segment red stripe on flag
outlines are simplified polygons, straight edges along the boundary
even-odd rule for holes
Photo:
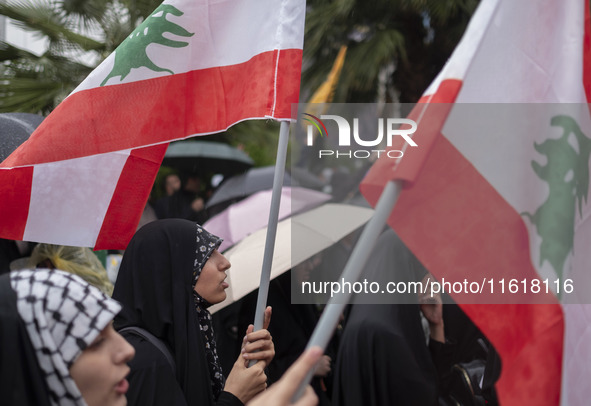
[[[465,305],[461,306],[466,313],[490,339],[502,358],[502,372],[496,387],[500,405],[505,406],[521,406],[525,405],[554,406],[559,404],[562,375],[562,357],[564,329],[564,315],[559,304],[521,304],[519,305]]]
[[[7,158],[0,166],[9,167],[64,160],[161,143],[194,135],[219,132],[244,119],[271,116],[281,118],[291,118],[291,103],[298,103],[302,51],[298,49],[264,52],[241,64],[206,69],[124,84],[107,86],[80,91],[68,97],[43,122],[30,138]]]
[[[290,50],[281,50],[278,54],[277,74],[276,81],[276,90],[274,110],[272,116],[280,118],[292,117],[292,104],[299,103],[299,89],[302,61],[302,51]]]
[[[33,167],[27,167],[7,170],[0,170],[0,184],[1,186],[0,211],[2,218],[1,224],[2,230],[2,237],[15,240],[22,240],[27,220],[31,194],[33,171]]]
[[[418,103],[453,103],[458,95],[463,83],[460,79],[444,79],[440,84],[435,94],[431,95],[423,96],[419,99]]]
[[[132,151],[122,171],[105,217],[95,245],[95,250],[108,249],[125,249],[136,230],[146,203],[153,183],[167,148],[169,144],[162,144],[154,146],[137,149]]]
[[[400,195],[388,224],[393,227],[408,247],[423,263],[427,269],[439,279],[483,282],[484,277],[492,281],[497,293],[500,288],[499,281],[505,277],[505,292],[509,279],[537,279],[538,275],[531,263],[527,230],[520,216],[445,137],[440,136],[434,144],[431,153],[414,185]],[[539,300],[553,303],[549,305],[466,305],[462,306],[493,344],[499,353],[503,363],[503,372],[497,386],[503,405],[557,405],[560,393],[563,326],[562,310],[553,295],[539,295]],[[362,184],[361,189],[367,200],[373,205],[378,201],[380,189]],[[524,303],[532,298],[507,295],[507,301],[514,300]],[[524,370],[531,379],[524,380]],[[373,181],[369,176],[363,183]],[[523,319],[525,313],[529,318]],[[459,301],[470,297],[462,297]]]
[[[417,122],[417,132],[412,136],[418,147],[409,147],[401,136],[393,139],[392,146],[387,148],[387,151],[394,150],[404,150],[404,156],[399,160],[394,161],[384,153],[372,167],[363,182],[365,190],[363,193],[380,194],[388,181],[396,179],[411,182],[415,180],[428,157],[435,141],[441,134],[441,129],[450,111],[462,85],[462,81],[455,79],[447,79],[442,81],[434,95],[423,96],[407,117]]]
[[[413,136],[413,141],[417,142],[417,147],[406,146],[406,141],[401,137],[393,139],[392,146],[387,148],[387,151],[394,150],[404,150],[404,156],[394,164],[394,170],[390,169],[393,161],[384,153],[371,170],[382,174],[387,173],[391,174],[390,179],[380,175],[384,187],[386,182],[391,179],[397,179],[411,182],[415,180],[429,155],[433,144],[438,137],[462,85],[462,81],[448,78],[441,83],[436,93],[431,97],[422,97],[407,117],[417,122],[417,130]]]
[[[498,281],[505,278],[505,288],[507,292],[507,279],[539,279],[538,275],[531,262],[528,233],[521,217],[500,195],[473,166],[435,127],[431,126],[428,160],[423,158],[420,175],[411,186],[406,184],[388,221],[409,248],[437,278],[452,281],[468,280],[481,282],[492,280],[498,294],[500,286]],[[520,295],[510,298],[518,303],[545,302],[550,304],[461,304],[465,312],[491,341],[502,359],[502,373],[497,385],[499,398],[504,406],[531,404],[555,406],[559,402],[561,381],[564,320],[562,309],[552,294],[536,297]],[[393,178],[393,170],[378,161],[371,169],[359,188],[365,197],[374,207],[387,181]],[[455,100],[462,82],[445,80],[440,85],[435,95],[422,98],[420,102],[449,103]],[[502,303],[498,295],[475,297],[453,295],[458,302],[479,299]],[[438,114],[434,119],[440,122]]]

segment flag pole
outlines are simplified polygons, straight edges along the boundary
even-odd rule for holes
[[[274,250],[278,220],[281,195],[284,177],[287,151],[289,131],[289,121],[282,121],[281,123],[274,176],[271,203],[265,245],[257,304],[255,313],[254,328],[254,332],[263,328],[264,316],[267,300],[269,287],[271,268]],[[251,361],[251,365],[255,362]]]
[[[390,180],[386,185],[376,205],[374,214],[365,227],[341,275],[345,281],[354,282],[358,280],[377,240],[400,194],[402,187],[401,181]],[[307,345],[307,349],[318,345],[324,350],[333,334],[345,306],[350,300],[352,293],[341,291],[330,299],[319,320]],[[292,400],[296,401],[301,397],[312,378],[314,371],[310,371],[301,383]]]

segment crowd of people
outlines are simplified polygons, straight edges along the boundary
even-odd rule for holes
[[[177,176],[166,177],[167,194],[156,205],[160,220],[152,219],[140,227],[125,250],[114,286],[98,258],[90,249],[37,243],[25,261],[18,261],[18,269],[0,276],[0,385],[4,400],[10,405],[188,405],[305,405],[342,406],[367,405],[497,405],[494,386],[502,368],[493,347],[454,303],[443,304],[445,297],[410,295],[400,304],[366,304],[359,298],[347,307],[327,349],[305,349],[323,309],[321,304],[293,304],[291,300],[292,274],[301,279],[323,275],[338,276],[347,260],[344,241],[271,281],[263,330],[252,331],[257,291],[212,316],[207,308],[225,300],[230,262],[217,250],[223,240],[204,229],[196,220],[203,215],[204,198],[183,189]],[[397,280],[419,281],[429,274],[390,228],[381,235],[366,265],[366,279],[396,276]],[[300,398],[294,394],[309,371],[312,376],[310,385]],[[351,245],[352,235],[345,244]]]
[[[230,264],[217,250],[222,241],[191,220],[169,219],[149,223],[136,233],[125,253],[112,297],[105,293],[99,278],[92,279],[92,285],[82,278],[92,272],[89,266],[81,277],[72,268],[68,271],[53,269],[61,260],[41,261],[36,268],[14,271],[0,276],[0,383],[3,400],[12,405],[125,405],[199,405],[290,404],[296,389],[288,378],[274,390],[266,391],[267,381],[265,370],[275,355],[274,344],[267,327],[271,319],[271,307],[265,311],[265,328],[254,332],[252,325],[246,330],[240,355],[226,378],[219,364],[211,316],[206,308],[225,299],[225,277]],[[316,349],[303,356],[290,375],[303,377],[321,355]],[[315,396],[310,389],[295,404],[314,405]],[[250,360],[258,361],[251,367],[247,367]]]

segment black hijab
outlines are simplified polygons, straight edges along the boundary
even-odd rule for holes
[[[212,405],[223,387],[223,378],[217,359],[211,324],[211,317],[205,307],[209,305],[192,291],[203,267],[214,250],[220,245],[222,240],[212,235],[193,222],[181,219],[166,219],[148,223],[135,234],[124,253],[113,295],[123,306],[123,310],[115,320],[115,328],[119,330],[129,326],[137,326],[145,329],[165,342],[171,350],[176,363],[176,378],[185,396],[187,404],[202,404],[206,400]]]
[[[0,392],[4,401],[12,405],[29,405],[50,406],[50,398],[44,376],[40,369],[24,323],[19,316],[17,309],[17,301],[15,292],[10,288],[10,274],[5,274],[0,277]]]
[[[340,406],[364,405],[369,406],[396,405],[429,406],[437,404],[437,374],[429,353],[422,327],[417,296],[413,294],[378,298],[377,295],[359,295],[355,298],[341,338],[334,375],[333,405]],[[379,237],[365,268],[367,270],[364,276],[369,281],[379,281],[381,286],[386,286],[386,281],[404,281],[421,280],[425,270],[393,231],[389,229]],[[383,304],[376,304],[380,298]]]

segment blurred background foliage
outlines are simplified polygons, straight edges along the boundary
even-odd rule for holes
[[[440,70],[458,42],[479,0],[374,0],[370,2],[359,0],[307,0],[301,99],[303,103],[325,79],[342,44],[349,48],[335,93],[333,102],[375,103],[414,103]],[[8,0],[0,3],[0,14],[10,18],[19,27],[45,40],[48,49],[40,55],[0,41],[0,112],[27,112],[47,115],[104,59],[139,25],[160,2],[152,0]],[[275,160],[278,124],[270,121],[248,121],[236,125],[224,133],[204,138],[224,142],[244,149],[253,159],[257,166],[272,165]]]

